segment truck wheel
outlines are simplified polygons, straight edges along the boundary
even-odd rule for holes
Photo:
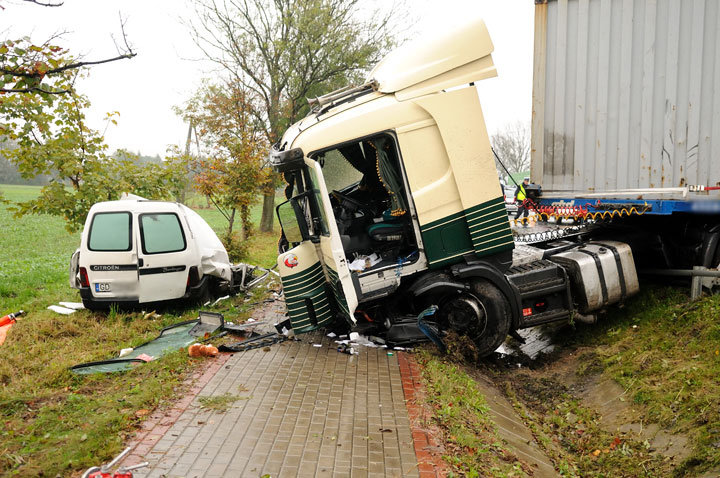
[[[461,334],[469,337],[474,343],[477,348],[478,356],[486,356],[496,350],[505,339],[510,328],[511,322],[510,307],[502,292],[486,280],[476,280],[471,285],[471,293],[463,293],[453,297],[442,305],[441,312],[450,328]]]

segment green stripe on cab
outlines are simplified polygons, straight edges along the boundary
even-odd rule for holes
[[[478,257],[513,249],[514,244],[503,198],[499,197],[486,202],[420,226],[426,254],[430,268],[437,268],[461,262],[466,254],[474,254]]]

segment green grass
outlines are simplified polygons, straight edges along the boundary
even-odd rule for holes
[[[712,296],[690,303],[685,290],[666,288],[647,288],[644,292],[626,307],[615,312],[595,328],[582,328],[576,339],[578,343],[595,345],[594,353],[585,357],[586,367],[603,369],[604,374],[613,378],[625,388],[634,408],[645,423],[657,423],[671,431],[689,435],[694,454],[675,470],[676,477],[720,467],[720,380],[720,295]]]
[[[498,436],[484,396],[478,389],[474,379],[457,366],[438,356],[433,353],[422,350],[416,356],[422,367],[422,372],[427,391],[426,401],[432,409],[432,420],[440,429],[447,453],[442,457],[452,468],[452,474],[470,477],[491,477],[528,476],[523,464],[511,453],[507,451]]]
[[[31,310],[41,309],[60,300],[74,300],[77,294],[69,289],[67,278],[69,260],[72,253],[79,246],[80,234],[69,234],[64,228],[64,222],[60,218],[45,216],[30,216],[16,220],[6,206],[0,205],[0,222],[2,229],[0,236],[0,316],[21,309]],[[0,185],[0,190],[6,198],[17,201],[31,199],[37,195],[39,186],[14,186]]]
[[[80,301],[79,293],[68,286],[68,265],[70,256],[79,244],[80,235],[66,233],[62,220],[48,216],[31,216],[15,219],[5,205],[0,205],[0,223],[4,227],[0,239],[0,315],[24,308],[28,313],[11,330],[4,345],[0,346],[0,476],[69,476],[90,466],[105,462],[121,451],[125,439],[153,408],[168,402],[182,392],[180,385],[190,370],[212,359],[190,359],[183,350],[125,373],[76,376],[67,369],[74,364],[116,356],[121,348],[138,345],[155,337],[162,327],[196,317],[198,306],[162,311],[159,319],[145,319],[141,312],[129,313],[114,311],[108,314],[80,311],[70,316],[61,316],[45,309],[60,300]],[[251,240],[249,262],[268,266],[275,262],[277,233],[256,234]],[[213,310],[223,312],[229,320],[240,321],[247,315],[248,304],[241,296],[219,303]],[[38,187],[0,185],[0,191],[8,200],[19,201],[34,198],[39,191]],[[219,233],[224,226],[221,215],[213,210],[197,210]],[[252,210],[258,224],[260,209],[259,204]],[[256,288],[251,297],[262,298],[262,290]]]

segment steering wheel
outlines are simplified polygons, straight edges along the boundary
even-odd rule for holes
[[[337,199],[341,207],[347,209],[351,212],[355,212],[360,211],[367,214],[371,212],[366,205],[357,200],[346,195],[334,189],[331,193],[335,199]]]

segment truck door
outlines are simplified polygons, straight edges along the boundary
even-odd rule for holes
[[[173,212],[162,212],[158,213],[144,213],[138,214],[138,266],[139,299],[140,303],[174,299],[183,297],[187,286],[188,268],[191,263],[192,251],[179,216]]]
[[[302,173],[303,188],[293,199],[278,206],[277,211],[285,235],[288,241],[299,245],[278,256],[279,272],[283,282],[288,310],[295,332],[309,331],[330,321],[333,310],[348,321],[354,323],[354,313],[358,300],[344,253],[320,167],[315,161],[309,161],[310,165]]]
[[[137,244],[133,237],[134,219],[131,213],[127,211],[96,212],[91,220],[87,238],[87,251],[80,254],[81,266],[86,267],[90,289],[94,298],[101,300],[137,300],[138,295],[137,264]]]
[[[321,261],[324,265],[326,276],[341,314],[354,323],[354,312],[358,303],[357,295],[353,283],[335,218],[323,176],[320,164],[314,160],[309,169],[312,185],[320,210],[327,234],[320,234],[320,244],[318,253],[321,257]]]

